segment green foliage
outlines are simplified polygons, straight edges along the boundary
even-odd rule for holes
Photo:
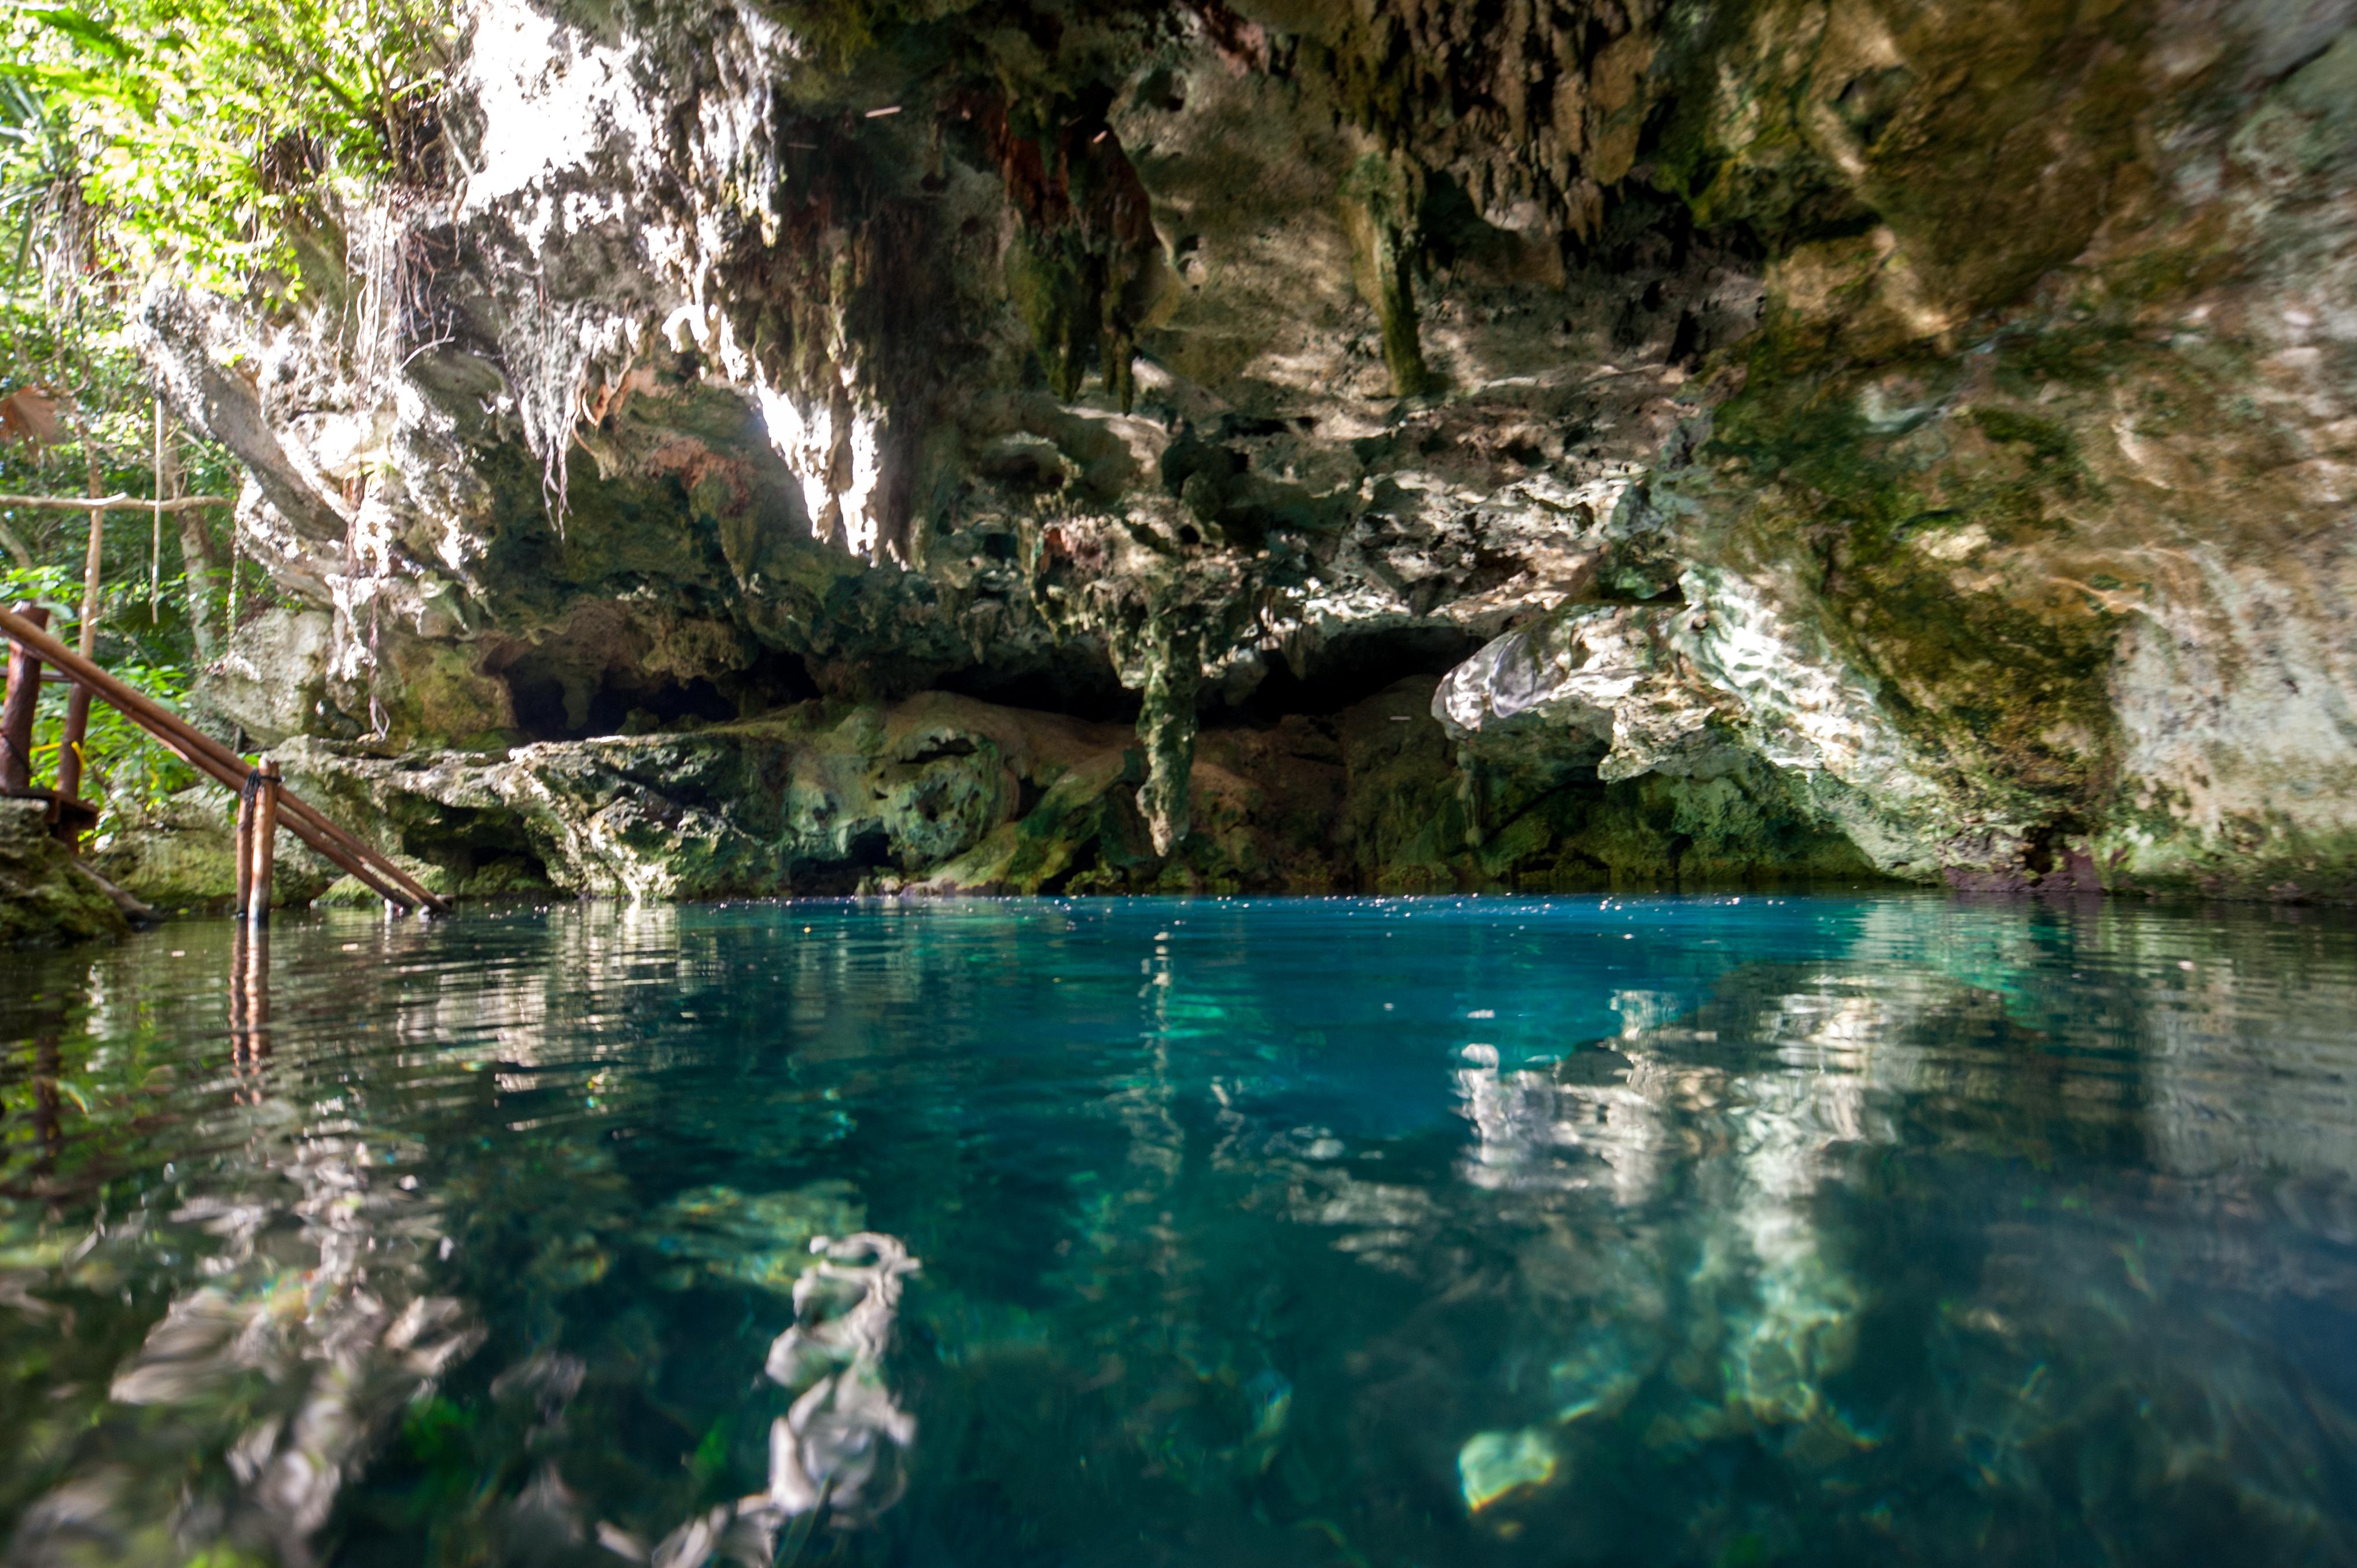
[[[45,446],[24,441],[0,445],[0,492],[75,496],[94,483],[102,490],[147,494],[155,482],[153,396],[135,360],[120,341],[118,297],[87,286],[63,287],[29,267],[0,274],[0,320],[11,350],[2,393],[44,387],[58,400],[61,440]],[[170,703],[186,692],[197,660],[197,615],[220,627],[230,597],[228,574],[215,565],[231,558],[227,513],[218,510],[153,520],[132,511],[110,512],[102,537],[97,657],[102,665]],[[0,510],[0,526],[33,563],[0,562],[0,602],[34,601],[50,608],[54,632],[70,643],[78,637],[90,528],[88,514],[75,511]],[[84,745],[84,794],[103,799],[109,815],[137,809],[195,779],[183,763],[104,704],[94,704]],[[234,473],[224,451],[172,434],[166,463],[195,489],[235,491]],[[49,686],[41,694],[35,761],[38,782],[53,782],[67,698],[65,687]],[[249,569],[239,609],[260,608],[268,598]],[[184,528],[202,542],[191,559]]]
[[[194,769],[107,703],[92,703],[82,746],[85,798],[102,798],[109,816],[150,809],[170,794],[198,782]],[[102,618],[118,629],[101,640],[101,660],[110,672],[171,706],[178,706],[186,693],[190,671],[178,639],[156,635],[144,581],[125,582],[102,598]],[[52,632],[70,644],[79,634],[76,620],[82,588],[77,576],[61,566],[47,564],[0,572],[0,602],[36,601],[52,608]],[[38,779],[53,782],[63,739],[67,688],[45,687],[37,715],[32,761]],[[141,647],[143,640],[157,646],[155,655]]]
[[[0,21],[0,73],[38,102],[44,156],[69,153],[83,202],[110,242],[88,259],[104,269],[142,274],[162,264],[221,292],[240,292],[266,269],[292,276],[288,232],[311,222],[328,195],[350,197],[390,181],[424,179],[440,142],[436,106],[454,29],[447,6],[430,0],[120,0],[113,5],[23,6]]]
[[[232,1546],[218,1543],[205,1549],[188,1560],[186,1568],[264,1568],[264,1560],[242,1552]]]
[[[28,568],[12,566],[0,572],[0,603],[32,602],[47,606],[54,612],[71,613],[70,607],[78,600],[80,585],[64,566],[39,563]]]
[[[86,795],[102,791],[109,815],[155,808],[168,795],[199,782],[198,774],[175,754],[151,739],[145,730],[107,703],[92,703],[82,746]],[[186,667],[178,665],[118,664],[110,672],[176,708],[185,693]],[[44,703],[36,732],[35,766],[53,770],[62,742],[64,703],[60,699]]]
[[[102,490],[148,495],[167,487],[233,494],[238,476],[225,451],[171,433],[158,462],[153,388],[123,332],[145,285],[156,277],[269,303],[299,289],[295,240],[332,230],[335,212],[397,184],[432,180],[441,145],[437,105],[454,27],[447,0],[102,0],[94,4],[26,4],[0,13],[0,392],[53,412],[57,429],[32,434],[19,418],[0,429],[0,491],[61,497]],[[262,575],[235,571],[235,539],[224,510],[152,519],[124,510],[108,515],[102,542],[96,656],[103,666],[169,703],[179,701],[232,613],[244,619],[273,601]],[[48,604],[59,636],[74,639],[91,522],[83,512],[0,510],[0,597]],[[103,796],[110,814],[136,810],[195,781],[186,765],[104,703],[94,705],[83,747],[85,794]],[[62,738],[66,689],[43,691],[35,765],[52,779]]]

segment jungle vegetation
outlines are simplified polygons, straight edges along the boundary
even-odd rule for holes
[[[225,451],[180,427],[137,353],[135,328],[144,300],[158,288],[200,289],[267,315],[293,311],[345,257],[350,216],[425,177],[439,149],[438,109],[457,27],[447,0],[122,0],[81,6],[18,4],[0,13],[0,495],[237,495],[241,478]],[[240,624],[274,602],[266,575],[241,558],[230,510],[210,507],[165,514],[113,510],[102,529],[95,614],[99,661],[167,701],[177,701]],[[85,567],[92,523],[86,512],[0,506],[0,600],[47,606],[57,635],[72,641],[85,609]],[[186,768],[101,703],[85,743],[85,796],[102,796],[111,815],[135,811],[194,780]],[[65,703],[62,686],[43,693],[38,766],[53,771]]]

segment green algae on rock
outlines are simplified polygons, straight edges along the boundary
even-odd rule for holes
[[[43,940],[72,940],[120,934],[129,928],[123,911],[97,881],[86,875],[48,828],[47,802],[36,800],[0,799],[0,944]]]
[[[162,913],[218,912],[231,908],[238,878],[234,832],[235,798],[209,783],[171,797],[135,819],[119,825],[95,843],[91,858],[96,868],[117,886]],[[319,897],[338,877],[334,866],[290,832],[284,832],[274,857],[273,902],[281,905],[302,905]]]

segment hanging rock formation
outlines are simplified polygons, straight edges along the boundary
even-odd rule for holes
[[[290,316],[156,295],[149,344],[178,402],[250,465],[246,543],[307,610],[250,623],[206,692],[217,713],[272,745],[298,735],[306,787],[371,803],[391,847],[441,861],[458,880],[505,856],[559,886],[648,897],[878,884],[973,887],[1670,886],[1803,875],[2319,897],[2357,889],[2357,0],[2176,0],[1932,8],[1892,0],[1504,1],[768,0],[717,8],[662,0],[483,0],[464,39],[440,177],[309,236],[306,252],[366,258],[360,285],[324,269]]]

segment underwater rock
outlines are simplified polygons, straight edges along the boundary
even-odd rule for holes
[[[1467,1508],[1475,1513],[1522,1488],[1546,1486],[1555,1480],[1562,1460],[1551,1437],[1543,1429],[1526,1428],[1512,1433],[1481,1433],[1466,1442],[1458,1460],[1461,1487]]]
[[[81,1448],[56,1486],[21,1518],[8,1549],[11,1561],[31,1563],[112,1563],[169,1565],[258,1554],[299,1568],[317,1561],[314,1542],[344,1489],[409,1405],[481,1344],[485,1332],[461,1301],[424,1290],[428,1262],[442,1238],[440,1204],[382,1174],[387,1155],[341,1137],[299,1133],[284,1101],[255,1118],[253,1147],[264,1176],[249,1188],[189,1193],[168,1215],[142,1215],[142,1225],[171,1227],[173,1238],[141,1239],[185,1257],[192,1243],[204,1264],[109,1378]],[[119,1460],[126,1453],[177,1457],[145,1468]]]
[[[826,1506],[841,1521],[856,1522],[891,1506],[907,1484],[899,1457],[916,1443],[917,1422],[896,1405],[882,1375],[905,1277],[921,1267],[897,1239],[873,1231],[838,1239],[813,1237],[809,1248],[816,1262],[793,1288],[796,1321],[772,1346],[764,1370],[774,1383],[800,1391],[790,1412],[772,1424],[770,1500],[790,1517]]]
[[[839,1238],[813,1236],[807,1246],[811,1263],[792,1287],[795,1322],[773,1343],[764,1369],[770,1380],[796,1394],[792,1407],[771,1424],[769,1488],[763,1493],[718,1506],[679,1527],[656,1545],[648,1560],[657,1568],[697,1568],[717,1558],[763,1566],[775,1559],[779,1532],[788,1523],[825,1513],[835,1527],[859,1524],[892,1506],[907,1486],[903,1457],[917,1439],[917,1422],[897,1405],[883,1375],[904,1278],[921,1267],[897,1239],[873,1231]]]
[[[814,1263],[810,1243],[815,1237],[858,1232],[865,1225],[865,1208],[853,1187],[839,1179],[826,1179],[791,1191],[748,1196],[725,1187],[705,1187],[677,1195],[651,1218],[649,1228],[655,1249],[665,1255],[688,1259],[710,1275],[790,1294]]]

